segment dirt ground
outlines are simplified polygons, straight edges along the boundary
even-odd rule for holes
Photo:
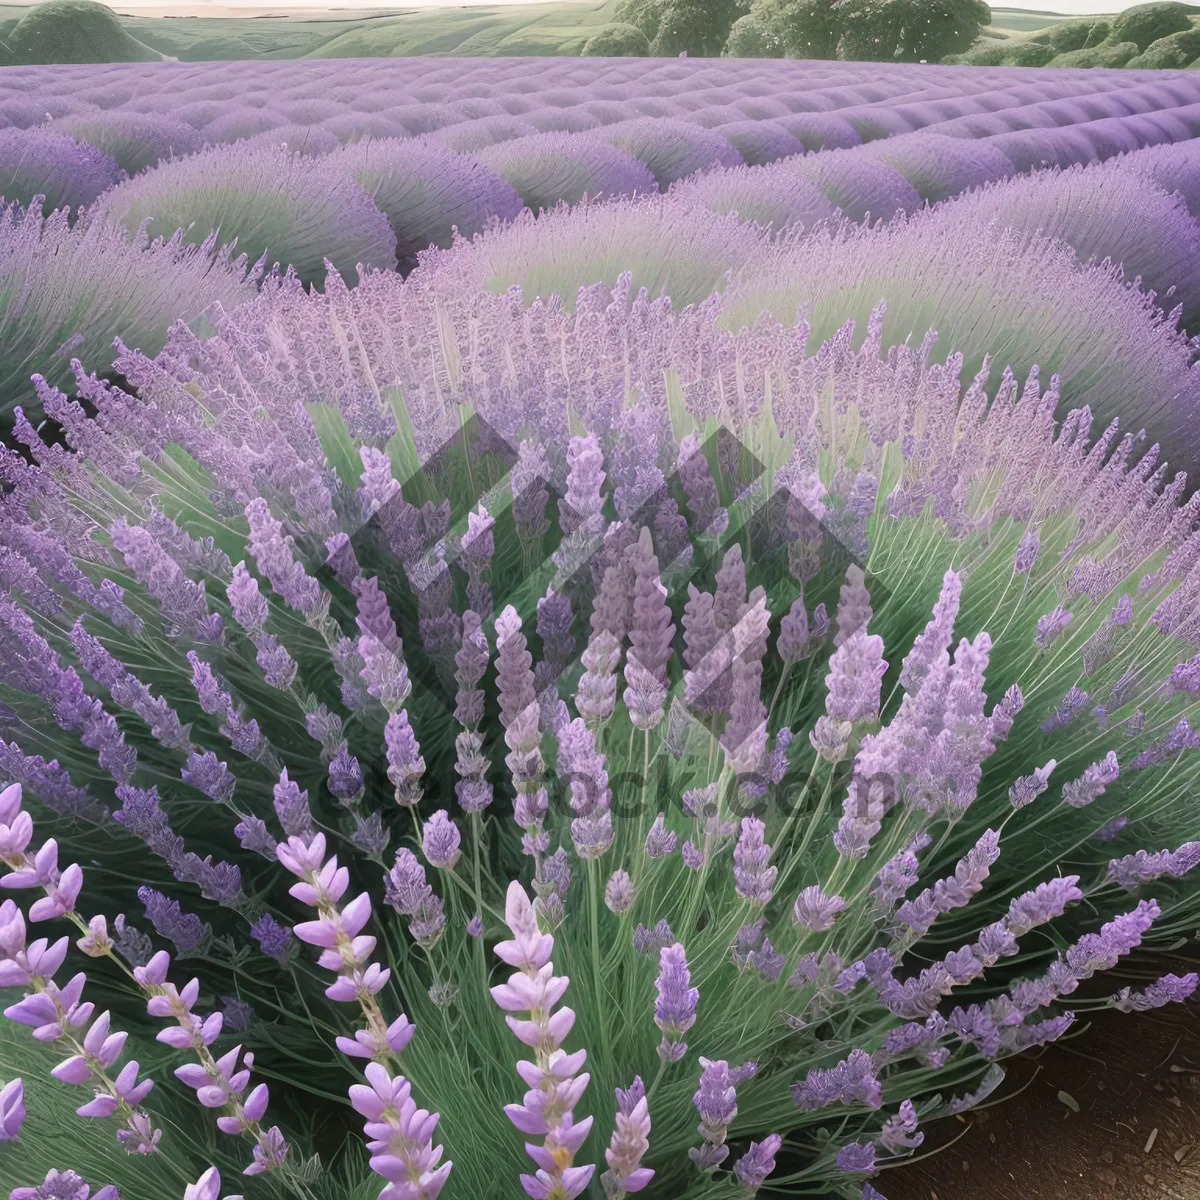
[[[1139,1015],[1108,1010],[1087,1016],[1091,1027],[1079,1036],[1006,1063],[1009,1079],[982,1109],[931,1126],[919,1154],[939,1150],[896,1170],[885,1172],[874,1183],[891,1200],[1200,1200],[1200,998]],[[1168,970],[1180,974],[1200,968],[1199,955],[1141,964],[1138,976],[1119,983],[1141,986]]]

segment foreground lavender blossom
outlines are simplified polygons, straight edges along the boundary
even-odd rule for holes
[[[119,1185],[138,1198],[161,1163],[200,1200],[219,1200],[220,1173],[264,1174],[302,1200],[336,1189],[307,1126],[341,1128],[347,1094],[365,1129],[343,1156],[356,1190],[395,1200],[460,1193],[572,1200],[590,1191],[677,1198],[834,1186],[872,1196],[871,1176],[917,1150],[933,1113],[965,1111],[995,1088],[1007,1057],[1063,1036],[1085,1008],[1195,1003],[1191,975],[1081,1001],[1082,984],[1198,917],[1196,506],[1148,450],[1059,403],[1105,396],[1109,337],[1144,351],[1148,376],[1191,383],[1185,348],[1108,273],[1072,267],[1054,338],[1085,329],[1071,379],[992,370],[990,332],[943,360],[878,306],[856,331],[821,291],[809,315],[835,335],[822,346],[756,296],[882,246],[914,269],[937,248],[932,216],[893,230],[765,243],[719,225],[748,259],[731,293],[690,309],[636,290],[631,273],[552,302],[490,289],[536,223],[549,256],[572,227],[635,233],[674,211],[663,200],[526,221],[430,256],[406,279],[368,272],[352,290],[332,271],[322,293],[275,275],[248,304],[210,312],[211,338],[178,324],[157,358],[120,346],[121,385],[89,381],[85,408],[40,380],[40,396],[61,429],[17,423],[21,451],[0,453],[0,717],[0,857],[13,898],[0,908],[0,983],[26,991],[7,1011],[60,1057],[20,1068],[27,1087],[91,1089],[78,1113],[131,1152]],[[1009,270],[1034,308],[1050,287],[1032,268],[1068,272],[1061,248],[1007,244],[999,266],[966,256],[980,297]],[[124,1054],[123,1030],[91,998],[116,994],[173,1059],[150,1080]],[[167,1091],[223,1134],[206,1158],[156,1108]],[[689,228],[656,234],[681,258],[707,234],[698,208]],[[1086,323],[1120,311],[1129,327],[1099,333]],[[708,287],[702,261],[679,285]],[[429,125],[438,111],[389,115]]]

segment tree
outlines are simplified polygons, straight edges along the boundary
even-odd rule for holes
[[[616,23],[606,27],[588,39],[582,50],[582,57],[641,57],[648,56],[650,52],[649,42],[644,32],[635,26],[623,23]]]
[[[762,31],[766,43],[780,46],[784,57],[805,59],[836,59],[841,24],[834,0],[757,0],[749,14]],[[739,40],[747,36],[739,31]],[[729,52],[731,56],[736,52],[731,48]]]
[[[843,59],[877,61],[939,62],[944,56],[966,52],[991,20],[991,11],[985,0],[842,0],[835,7],[841,25],[837,56]]]
[[[650,41],[650,52],[653,56],[670,57],[685,51],[692,57],[717,57],[722,53],[734,22],[748,9],[749,0],[623,0],[616,11],[617,20],[631,25],[640,30]]]

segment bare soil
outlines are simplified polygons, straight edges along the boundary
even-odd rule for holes
[[[1138,1015],[1106,1010],[1080,1019],[1091,1026],[1076,1037],[1006,1063],[1008,1080],[983,1108],[930,1126],[921,1153],[938,1151],[875,1179],[876,1187],[893,1200],[1200,1200],[1200,998]],[[1140,963],[1139,978],[1119,981],[1140,987],[1167,970],[1180,974],[1197,969],[1195,960]]]

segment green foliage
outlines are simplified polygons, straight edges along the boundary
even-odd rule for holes
[[[1192,6],[1167,0],[1159,2],[1135,6],[1119,14],[1114,20],[1107,41],[1113,45],[1133,41],[1141,51],[1160,39],[1190,29],[1189,13],[1195,11]]]
[[[623,23],[614,23],[589,38],[585,44],[582,52],[584,57],[644,57],[650,54],[650,45],[647,36],[636,26]]]
[[[842,25],[837,54],[840,59],[876,61],[936,62],[945,56],[968,50],[991,19],[991,10],[984,0],[845,0],[836,7]]]
[[[115,13],[108,7],[93,0],[47,0],[22,17],[6,38],[13,64],[32,64],[161,61],[165,56],[138,41],[122,28]]]
[[[617,10],[618,20],[636,28],[649,40],[651,56],[672,57],[684,51],[694,57],[718,57],[723,50],[734,22],[746,11],[748,0],[623,0]]]
[[[1044,66],[1057,55],[1053,47],[1029,42],[1025,42],[1010,47],[1001,60],[1002,65],[1021,66]]]
[[[836,59],[841,24],[830,0],[760,0],[753,8],[750,15],[782,46],[784,56],[805,59]]]
[[[1105,18],[1085,18],[1057,23],[1031,37],[1030,42],[1049,45],[1059,54],[1095,46],[1101,43],[1108,37],[1111,30],[1111,22]]]
[[[962,54],[943,56],[942,63],[983,66],[994,66],[1004,64],[1013,48],[1010,44],[987,41]]]
[[[1113,44],[1105,44],[1060,54],[1051,59],[1046,65],[1053,67],[1109,67],[1123,67],[1139,52],[1136,43],[1130,41]]]
[[[755,13],[748,13],[737,20],[732,27],[723,52],[725,56],[739,58],[766,58],[783,56],[782,44],[774,30]]]
[[[1156,40],[1142,53],[1127,62],[1125,66],[1130,69],[1176,69],[1185,67],[1200,54],[1200,26],[1191,26],[1190,28]]]

